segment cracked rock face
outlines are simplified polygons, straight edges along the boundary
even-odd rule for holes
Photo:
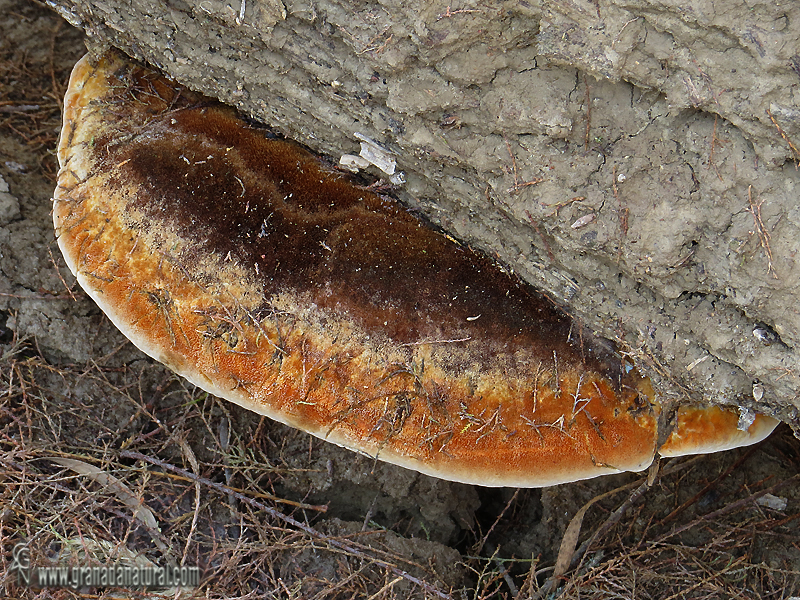
[[[574,3],[543,8],[523,3],[449,5],[445,2],[360,4],[329,2],[171,3],[169,11],[152,1],[56,0],[57,9],[99,45],[112,44],[163,69],[188,86],[231,103],[317,151],[331,155],[358,154],[357,132],[389,149],[407,181],[394,193],[465,243],[483,249],[564,306],[591,329],[618,342],[655,381],[663,401],[703,400],[769,411],[795,424],[800,385],[797,247],[800,222],[796,200],[800,177],[795,167],[800,129],[797,95],[800,78],[799,6],[771,3],[697,2],[686,8],[663,2]]]

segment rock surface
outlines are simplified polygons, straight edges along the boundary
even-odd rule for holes
[[[248,0],[157,3],[152,0],[54,0],[49,3],[72,24],[83,28],[97,47],[111,44],[164,70],[183,84],[232,104],[281,133],[333,158],[360,152],[357,133],[376,141],[391,153],[406,181],[390,192],[461,240],[494,256],[604,336],[614,339],[656,380],[663,398],[733,404],[774,414],[798,427],[800,316],[796,301],[800,272],[796,263],[800,218],[796,202],[800,136],[800,5],[783,3],[633,1],[536,3],[363,2]],[[371,175],[389,177],[371,166]]]

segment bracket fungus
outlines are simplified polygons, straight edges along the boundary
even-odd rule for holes
[[[178,85],[114,51],[96,61],[85,56],[75,67],[66,97],[58,157],[61,166],[53,204],[57,242],[81,286],[134,344],[204,390],[339,445],[440,478],[489,486],[546,486],[649,466],[657,453],[672,455],[707,452],[753,443],[767,436],[778,422],[760,415],[746,431],[737,430],[738,414],[721,408],[681,407],[671,420],[657,401],[649,381],[621,357],[611,342],[590,335],[547,299],[497,268],[490,260],[426,226],[397,203],[355,185],[297,144],[274,138],[243,120],[234,110]]]

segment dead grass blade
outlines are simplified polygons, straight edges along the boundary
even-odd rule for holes
[[[59,457],[44,457],[44,458],[69,469],[94,481],[113,494],[132,511],[133,517],[139,521],[149,533],[157,547],[165,552],[169,547],[160,539],[160,529],[154,514],[130,488],[113,475],[83,461],[74,459]]]
[[[552,592],[569,569],[572,562],[580,535],[582,524],[587,511],[597,502],[631,488],[634,484],[628,484],[594,497],[581,508],[572,518],[562,538],[553,573],[532,599],[544,597]]]
[[[302,531],[311,537],[342,551],[386,568],[396,575],[424,589],[427,593],[443,600],[451,600],[451,595],[440,590],[428,583],[399,568],[393,563],[370,554],[363,549],[323,534],[311,527],[298,521],[294,518],[240,493],[232,492],[236,499],[257,509],[264,512],[273,518]],[[230,490],[227,487],[202,477],[195,476],[186,471],[168,463],[140,453],[126,450],[119,453],[123,457],[143,461],[180,474],[204,485],[226,493]]]

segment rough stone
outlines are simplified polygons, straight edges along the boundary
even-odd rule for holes
[[[360,132],[393,152],[407,183],[391,192],[465,243],[478,247],[539,288],[601,334],[614,339],[658,382],[663,398],[735,404],[770,412],[798,426],[800,314],[796,302],[800,271],[796,265],[800,223],[796,204],[800,135],[800,4],[775,2],[628,0],[605,2],[451,4],[444,0],[413,3],[273,0],[170,2],[167,10],[155,0],[48,0],[70,23],[84,28],[94,46],[113,45],[166,71],[182,83],[234,105],[278,131],[337,161],[342,154],[358,154]],[[760,326],[775,334],[769,344],[752,333]]]

